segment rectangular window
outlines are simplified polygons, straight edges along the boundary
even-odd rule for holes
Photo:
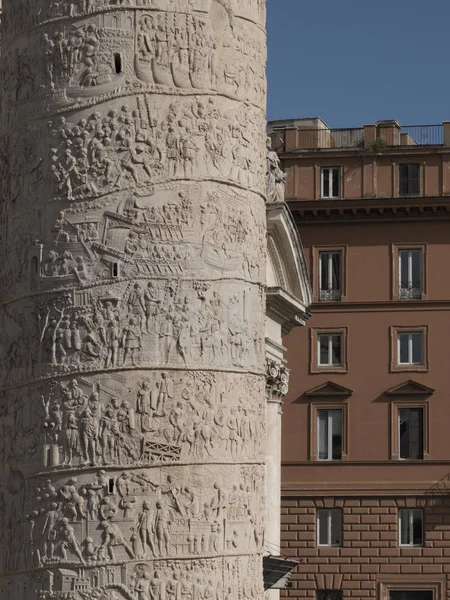
[[[330,546],[339,547],[342,543],[342,511],[339,509],[319,509],[317,512],[317,542],[318,546]]]
[[[322,301],[341,300],[342,286],[341,287],[342,273],[342,255],[340,251],[321,251],[319,254],[319,300]]]
[[[317,336],[318,344],[318,366],[323,367],[342,366],[342,334],[338,333],[333,333],[331,334],[320,334]]]
[[[421,249],[401,249],[398,253],[399,296],[400,299],[420,299],[422,295],[422,253]]]
[[[340,167],[328,167],[321,169],[321,198],[340,198]]]
[[[423,331],[413,331],[411,332],[403,331],[397,333],[397,357],[399,366],[406,365],[406,366],[423,365]]]
[[[399,455],[400,459],[423,459],[423,450],[424,446],[423,439],[423,408],[399,408],[398,413],[399,441]]]
[[[340,408],[333,410],[317,410],[317,428],[318,454],[319,460],[342,460],[343,424],[342,411]]]
[[[420,164],[418,163],[399,164],[399,196],[418,196],[420,193]]]
[[[399,542],[401,546],[423,546],[424,540],[423,513],[423,509],[399,509]]]

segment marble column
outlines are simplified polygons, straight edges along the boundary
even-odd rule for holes
[[[3,0],[1,47],[0,182],[0,462],[0,600],[223,600],[261,598],[265,516],[265,450],[266,420],[264,342],[266,230],[265,63],[265,0]]]

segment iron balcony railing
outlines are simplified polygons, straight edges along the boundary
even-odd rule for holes
[[[422,295],[422,290],[420,282],[414,282],[411,284],[399,284],[399,299],[420,299]]]
[[[424,125],[402,126],[401,129],[401,140],[400,145],[419,145],[423,146],[434,145],[444,145],[444,132],[442,123],[437,125]]]
[[[319,292],[319,300],[322,301],[340,301],[341,299],[341,290],[339,289],[320,289]]]

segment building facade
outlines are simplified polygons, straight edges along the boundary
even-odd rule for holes
[[[450,126],[402,127],[397,121],[384,121],[353,130],[331,130],[319,119],[270,123],[270,132],[287,176],[286,195],[304,245],[313,293],[312,317],[305,328],[296,329],[285,340],[291,372],[291,388],[284,404],[282,452],[282,552],[301,561],[285,597],[314,599],[373,598],[379,600],[444,600],[450,591],[450,443],[448,439],[448,363],[446,350],[449,336],[450,282],[445,272],[450,258]]]

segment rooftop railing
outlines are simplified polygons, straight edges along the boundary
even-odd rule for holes
[[[306,129],[299,127],[278,128],[274,126],[271,133],[273,148],[278,152],[302,151],[336,149],[364,149],[378,152],[386,147],[401,146],[450,146],[450,123],[431,125],[424,125],[402,126],[396,121],[382,122],[372,125],[367,125],[362,128],[336,129]]]
[[[435,145],[444,145],[444,129],[442,124],[437,125],[424,125],[402,126],[400,132],[401,137],[407,137],[406,141],[411,141],[408,143],[402,143],[399,145],[418,145],[422,146]]]
[[[356,148],[364,146],[364,128],[352,128],[350,129],[315,129],[275,130],[273,134],[274,140],[274,148],[278,150],[281,144],[286,147],[287,138],[295,136],[295,148],[299,150],[338,148]]]

